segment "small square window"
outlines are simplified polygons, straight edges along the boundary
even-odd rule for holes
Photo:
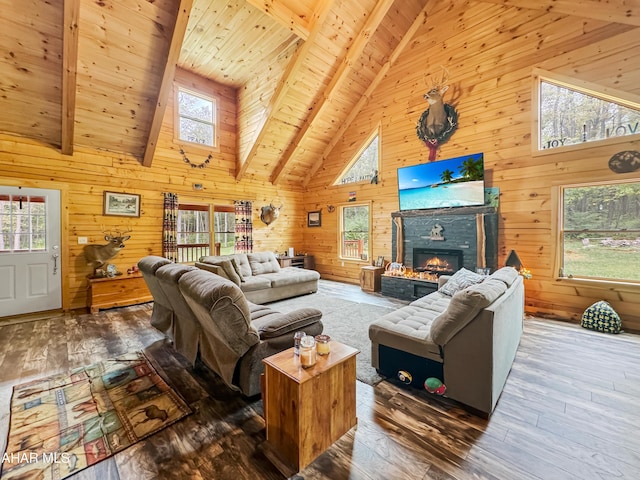
[[[177,111],[176,132],[177,141],[193,143],[211,147],[217,147],[216,117],[217,116],[215,99],[202,94],[178,88],[176,99]]]

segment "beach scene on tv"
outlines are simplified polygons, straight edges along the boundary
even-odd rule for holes
[[[484,205],[484,180],[483,153],[478,153],[445,160],[398,168],[399,205],[401,210],[441,208],[480,205]]]

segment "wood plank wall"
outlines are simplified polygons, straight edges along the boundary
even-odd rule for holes
[[[627,142],[572,152],[560,152],[542,156],[532,156],[531,127],[535,107],[532,103],[532,76],[534,67],[638,95],[640,90],[640,32],[638,28],[539,11],[514,8],[474,1],[450,0],[432,3],[427,22],[375,92],[372,99],[348,130],[309,185],[305,198],[306,211],[323,209],[322,228],[305,229],[305,243],[316,258],[316,265],[323,277],[356,282],[362,262],[340,262],[337,256],[337,212],[329,213],[326,206],[347,201],[348,191],[356,191],[358,201],[373,201],[373,258],[382,255],[391,259],[391,212],[398,210],[396,168],[428,161],[428,150],[415,135],[415,124],[427,105],[422,96],[426,89],[425,75],[440,74],[442,65],[450,71],[450,87],[444,101],[455,104],[459,113],[459,128],[450,141],[441,147],[437,159],[451,158],[469,153],[484,152],[487,186],[499,187],[501,193],[499,249],[499,262],[502,266],[510,250],[515,249],[534,277],[526,282],[526,309],[532,313],[577,321],[586,307],[600,299],[608,300],[621,315],[625,329],[640,331],[640,288],[605,285],[601,287],[556,278],[554,264],[555,240],[553,188],[564,182],[582,182],[639,178],[640,172],[618,176],[608,169],[608,160],[614,152],[640,149],[640,142]],[[334,187],[330,185],[377,124],[381,124],[382,162],[378,185],[363,184]]]
[[[303,192],[277,188],[267,182],[235,181],[236,149],[236,90],[210,82],[203,83],[201,78],[179,69],[176,75],[177,81],[190,88],[197,88],[214,94],[220,98],[219,115],[221,121],[220,152],[214,152],[211,164],[204,169],[192,168],[184,162],[178,150],[183,146],[192,163],[201,163],[210,151],[201,148],[178,144],[173,142],[173,95],[168,105],[156,154],[151,168],[142,167],[136,158],[77,147],[73,156],[62,155],[59,150],[35,141],[7,135],[0,135],[0,185],[58,189],[63,190],[63,215],[65,228],[62,248],[63,296],[63,308],[81,308],[87,305],[87,275],[91,273],[91,267],[87,266],[77,237],[85,235],[90,243],[104,244],[102,229],[132,228],[131,238],[121,252],[111,261],[123,272],[146,254],[161,255],[161,240],[163,192],[176,192],[181,201],[221,204],[230,204],[236,199],[253,200],[254,250],[273,250],[282,252],[292,245],[297,251],[304,248],[302,239],[298,234],[306,220],[302,206]],[[141,194],[141,218],[102,216],[104,190]],[[260,206],[270,203],[285,204],[279,219],[267,227],[259,220]],[[202,183],[202,191],[193,191],[193,183]]]

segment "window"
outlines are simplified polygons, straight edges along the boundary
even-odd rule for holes
[[[560,277],[604,280],[640,282],[640,269],[636,268],[640,261],[640,181],[623,183],[579,185],[566,186],[561,189],[561,214],[560,221],[561,227],[560,238],[561,248]]]
[[[46,210],[45,197],[24,195],[0,195],[0,253],[46,251]]]
[[[363,260],[367,261],[370,257],[370,227],[371,223],[370,218],[370,204],[357,204],[355,205],[345,205],[340,207],[340,258],[351,260]]]
[[[180,204],[179,206],[177,227],[178,263],[193,262],[197,261],[202,256],[211,255],[210,242],[210,214],[208,205],[198,205]]]
[[[232,254],[235,252],[235,210],[234,206],[214,206],[214,240],[215,244],[220,246],[220,250],[219,254],[223,255]]]
[[[216,100],[205,95],[186,90],[182,88],[178,88],[176,105],[177,105],[176,135],[178,141],[187,142],[213,147],[217,147],[216,116]]]
[[[367,139],[364,143],[363,146],[349,163],[334,185],[342,185],[351,183],[366,182],[370,182],[372,178],[376,175],[379,169],[379,129],[376,129]]]
[[[539,110],[537,139],[537,150],[546,150],[623,137],[640,134],[640,104],[630,99],[621,98],[629,95],[622,92],[613,93],[603,93],[603,88],[577,81],[572,83],[571,79],[560,79],[550,74],[548,79],[546,75],[538,78],[537,91]]]

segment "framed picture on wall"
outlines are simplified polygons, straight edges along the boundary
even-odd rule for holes
[[[140,204],[141,196],[138,194],[133,194],[104,191],[103,208],[103,215],[134,217],[140,217]]]
[[[321,225],[321,211],[310,211],[312,212],[308,212],[308,227],[320,227]]]

